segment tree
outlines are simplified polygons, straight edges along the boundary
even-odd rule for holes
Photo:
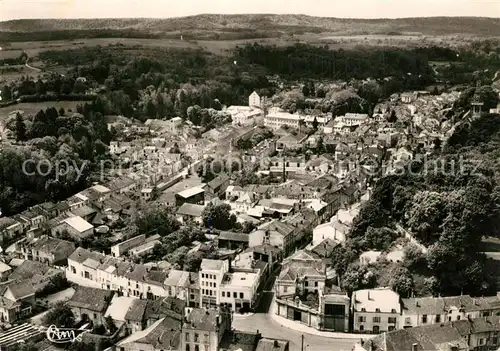
[[[114,333],[117,329],[117,328],[111,315],[108,315],[105,319],[106,325],[108,329],[110,334],[114,334]]]
[[[354,263],[349,265],[343,277],[342,286],[349,294],[359,289],[372,288],[375,286],[376,280],[376,275],[366,265],[362,265],[358,263]]]
[[[411,292],[413,288],[413,278],[410,273],[408,269],[403,267],[399,267],[392,271],[392,276],[390,280],[390,286],[392,290],[396,292],[403,297],[410,297]]]
[[[157,234],[163,237],[179,229],[180,225],[179,223],[172,214],[170,209],[164,206],[161,206],[156,208],[154,207],[146,209],[144,212],[140,213],[136,219],[135,223],[140,234],[145,234],[149,235],[153,233]]]
[[[69,306],[68,306],[63,302],[59,302],[44,316],[43,323],[47,326],[54,325],[58,327],[72,328],[75,324],[75,318]]]
[[[22,141],[26,140],[26,126],[22,117],[20,113],[17,113],[16,115],[15,124],[16,140],[18,141]]]
[[[442,143],[440,138],[436,138],[433,143],[434,145],[434,150],[437,151],[441,149],[441,147]]]
[[[391,110],[390,117],[389,116],[388,121],[389,123],[393,123],[397,122],[398,119],[394,110]]]
[[[234,227],[236,220],[236,216],[230,213],[231,207],[227,204],[223,204],[215,206],[211,203],[203,210],[203,219],[204,225],[208,228],[212,228],[222,230],[228,230]]]
[[[184,267],[182,268],[186,271],[191,272],[198,272],[200,268],[203,257],[203,254],[198,251],[191,254],[188,254],[184,262]]]
[[[314,117],[314,119],[312,123],[312,127],[315,133],[318,129],[318,122],[316,117]]]
[[[3,86],[0,92],[0,101],[8,101],[12,99],[12,91],[10,87],[6,85],[4,86]]]
[[[413,244],[410,244],[405,247],[404,251],[403,262],[406,267],[410,269],[414,268],[418,269],[426,266],[425,256],[422,251],[419,247]]]

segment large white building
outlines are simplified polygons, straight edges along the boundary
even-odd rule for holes
[[[220,261],[222,260],[203,259],[199,273],[200,289],[200,306],[217,306],[223,303],[230,305],[233,311],[237,311],[240,308],[252,308],[257,296],[257,290],[260,279],[260,274],[244,269],[231,271],[229,260]]]
[[[278,129],[282,127],[287,126],[291,128],[299,128],[299,122],[303,117],[297,114],[292,114],[273,107],[265,117],[265,126],[274,129]]]
[[[279,108],[272,108],[269,112],[265,117],[265,126],[270,128],[277,129],[282,127],[287,126],[291,128],[298,128],[300,123],[311,127],[316,119],[318,128],[322,128],[330,121],[331,117],[327,115],[319,116],[305,115],[293,114],[286,112]]]
[[[231,106],[226,109],[226,112],[230,114],[232,119],[232,124],[234,125],[245,126],[250,125],[259,118],[261,118],[264,116],[264,112],[259,108],[254,107],[250,106]]]
[[[335,119],[342,122],[346,125],[349,126],[360,125],[369,121],[369,117],[368,114],[347,113],[343,116],[340,116]]]
[[[353,292],[351,301],[353,320],[353,332],[357,333],[362,332],[370,332],[377,334],[398,329],[398,323],[401,312],[400,298],[398,294],[388,288],[378,288],[376,289],[370,289],[360,290]]]

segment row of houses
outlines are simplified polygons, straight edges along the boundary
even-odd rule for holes
[[[439,324],[427,325],[388,332],[369,340],[357,343],[353,348],[353,351],[399,351],[403,350],[414,351],[436,350],[437,351],[471,351],[498,350],[500,347],[500,316],[489,316],[487,317],[473,318],[444,322]]]
[[[270,345],[277,351],[289,351],[288,342],[283,340],[263,338],[260,333],[243,333],[232,328],[232,311],[224,305],[210,308],[187,307],[185,302],[174,297],[168,297],[155,300],[142,300],[136,297],[126,297],[112,291],[102,289],[79,286],[73,295],[66,303],[73,313],[77,321],[86,322],[91,322],[94,327],[100,325],[107,326],[110,319],[117,329],[113,338],[116,342],[114,349],[122,351],[151,350],[201,350],[217,351],[223,349],[235,350],[242,347],[250,351],[267,350]],[[85,342],[96,336],[90,333],[84,335],[82,340]]]
[[[253,308],[258,297],[258,287],[268,276],[274,261],[272,257],[264,256],[265,261],[251,249],[238,255],[233,265],[230,260],[219,260],[203,259],[199,273],[195,273],[172,269],[165,269],[153,266],[136,264],[117,258],[90,251],[79,247],[68,257],[68,266],[65,273],[68,281],[84,286],[120,292],[123,296],[154,300],[165,297],[177,297],[191,307],[204,306],[218,306],[222,303],[229,305],[235,311],[242,308],[247,310]]]

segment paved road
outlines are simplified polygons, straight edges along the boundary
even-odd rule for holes
[[[254,332],[258,331],[265,337],[269,337],[289,340],[290,344],[290,351],[301,351],[301,345],[302,333],[279,325],[268,313],[264,313],[260,312],[250,316],[240,316],[235,314],[233,320],[233,328],[243,331]],[[354,339],[336,339],[308,334],[304,334],[304,351],[350,351],[357,341]],[[266,292],[260,304],[269,307],[273,297],[273,292]]]
[[[301,351],[302,335],[304,335],[304,351],[350,351],[354,345],[358,340],[354,339],[337,339],[304,333],[282,326],[273,319],[268,313],[272,313],[271,308],[274,295],[273,290],[274,284],[276,277],[281,269],[277,268],[273,273],[263,287],[264,291],[254,315],[244,316],[234,314],[232,327],[240,331],[254,332],[259,331],[264,337],[268,337],[289,340],[290,344],[290,351]]]

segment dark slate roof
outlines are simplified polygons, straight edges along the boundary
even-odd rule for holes
[[[134,321],[138,322],[142,321],[145,313],[146,307],[148,300],[135,299],[130,306],[128,310],[125,315],[125,320],[128,321]]]
[[[68,306],[78,308],[82,308],[93,311],[97,312],[104,313],[108,306],[112,298],[114,293],[111,291],[81,286],[78,286],[74,294],[71,299],[67,302]]]

